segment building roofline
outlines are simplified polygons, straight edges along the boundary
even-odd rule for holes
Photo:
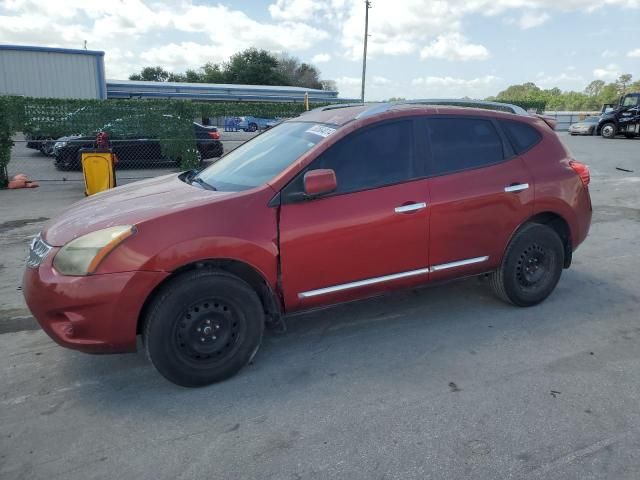
[[[246,90],[272,92],[277,91],[282,92],[287,91],[301,93],[317,94],[331,96],[337,95],[337,91],[315,89],[293,86],[245,85],[247,84],[224,84],[206,83],[172,82],[143,81],[135,80],[123,80],[107,79],[106,81],[109,86],[115,87],[119,86],[124,87],[138,86],[139,87],[169,89],[184,89],[207,90],[215,89],[230,90]]]
[[[53,53],[70,54],[76,54],[96,56],[105,56],[105,51],[99,51],[79,49],[70,49],[54,47],[33,46],[25,45],[14,45],[6,44],[4,45],[0,44],[0,50],[25,51]]]

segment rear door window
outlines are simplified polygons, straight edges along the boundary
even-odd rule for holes
[[[524,123],[516,121],[501,120],[500,124],[517,154],[522,154],[534,147],[542,138],[541,134],[534,128]]]
[[[502,139],[491,120],[477,118],[459,117],[430,117],[427,122],[432,161],[429,171],[430,175],[440,175],[465,170],[479,168],[501,162],[505,159],[504,148]]]

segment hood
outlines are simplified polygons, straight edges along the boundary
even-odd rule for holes
[[[216,192],[189,185],[180,180],[177,173],[133,183],[94,195],[74,204],[60,216],[49,221],[43,231],[43,239],[52,246],[62,246],[73,239],[96,230],[119,225],[137,225],[143,222],[169,213],[187,209],[221,199],[233,194],[233,192]]]

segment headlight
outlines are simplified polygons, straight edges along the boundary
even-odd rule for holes
[[[104,258],[127,238],[135,234],[136,230],[134,226],[115,226],[90,233],[75,239],[66,244],[56,255],[53,261],[53,265],[56,270],[64,275],[79,276],[84,276],[94,273]]]
[[[54,145],[54,149],[59,149],[64,147],[69,143],[66,141],[59,141],[61,142],[56,142]]]

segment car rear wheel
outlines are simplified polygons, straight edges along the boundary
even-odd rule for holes
[[[264,329],[264,312],[258,295],[248,284],[236,276],[220,271],[209,269],[199,269],[181,274],[165,285],[151,303],[147,311],[143,336],[148,357],[157,370],[172,383],[187,387],[199,387],[224,380],[234,375],[252,359],[260,345]]]
[[[615,137],[616,132],[616,128],[614,123],[607,123],[602,126],[601,130],[601,134],[603,138],[611,139]]]
[[[507,302],[515,305],[524,307],[536,305],[546,299],[555,288],[560,278],[564,263],[564,250],[562,241],[557,233],[551,228],[545,225],[530,223],[523,226],[514,236],[509,244],[500,267],[490,275],[490,283],[497,296]]]
[[[249,126],[249,131],[252,132],[256,132],[258,129],[258,127],[256,123],[250,123]]]

